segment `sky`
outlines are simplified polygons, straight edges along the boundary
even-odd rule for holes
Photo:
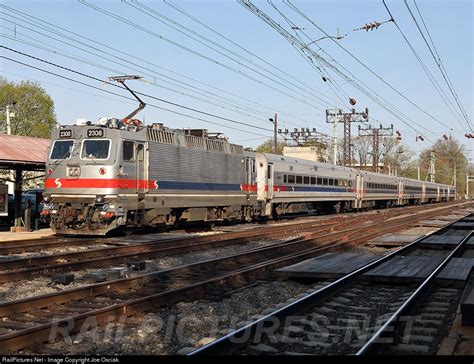
[[[94,121],[103,116],[124,117],[138,104],[121,96],[130,97],[129,93],[105,82],[108,77],[122,74],[139,75],[143,79],[128,82],[129,87],[148,95],[142,99],[149,105],[137,116],[148,124],[160,122],[171,128],[205,128],[212,132],[223,132],[232,142],[254,147],[271,137],[273,125],[269,120],[277,112],[279,128],[309,127],[328,135],[332,135],[332,126],[326,122],[325,110],[337,108],[349,111],[349,98],[355,98],[357,110],[369,109],[369,124],[391,126],[402,133],[403,142],[413,151],[419,152],[444,135],[450,135],[463,143],[468,150],[474,150],[474,140],[463,137],[469,128],[404,2],[400,0],[385,0],[398,26],[444,93],[447,106],[393,22],[384,23],[374,30],[352,30],[374,21],[381,23],[391,18],[381,0],[335,0],[290,0],[311,22],[280,1],[252,1],[258,8],[314,52],[311,59],[304,57],[278,32],[234,0],[101,1],[42,1],[2,0],[0,4],[0,44],[21,53],[0,47],[0,54],[23,64],[1,58],[1,74],[12,81],[37,80],[53,98],[58,121],[65,125],[74,123],[78,117]],[[458,99],[473,127],[473,4],[471,0],[415,0]],[[423,26],[413,0],[406,0],[423,31]],[[326,36],[346,35],[339,41]],[[425,141],[416,141],[416,135],[422,135]],[[352,128],[353,135],[358,133],[356,123]],[[337,134],[342,138],[342,124]],[[343,73],[334,73],[333,67]]]

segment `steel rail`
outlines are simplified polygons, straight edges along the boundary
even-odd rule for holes
[[[336,243],[329,243],[325,246],[318,246],[302,252],[292,253],[285,256],[263,261],[248,267],[244,267],[224,274],[217,272],[218,276],[210,279],[204,277],[204,281],[193,283],[181,288],[174,289],[135,299],[129,300],[103,308],[98,309],[57,321],[39,325],[12,333],[0,336],[0,343],[4,348],[8,348],[13,350],[31,345],[34,341],[48,341],[48,335],[52,325],[72,320],[74,324],[73,332],[79,331],[79,324],[84,322],[89,316],[97,316],[98,323],[107,320],[112,316],[130,315],[134,313],[150,307],[153,303],[161,305],[185,298],[192,294],[204,294],[212,284],[220,288],[225,283],[232,283],[237,276],[252,278],[257,271],[265,272],[272,268],[304,259],[327,249],[350,245],[348,241]],[[46,307],[62,294],[71,295],[78,292],[66,292],[51,294],[44,297],[34,297],[6,304],[3,313],[13,315],[20,306],[24,311],[36,306]],[[113,281],[79,288],[74,291],[81,290],[83,295],[87,290],[89,295],[100,292],[105,293],[109,290],[111,285],[118,285],[118,281]],[[132,288],[129,281],[122,279],[123,288]],[[181,268],[189,272],[189,266],[182,266]],[[411,216],[406,216],[402,219],[414,218]],[[15,303],[20,304],[15,309]],[[205,265],[206,262],[199,262]],[[234,260],[230,257],[226,258]]]
[[[142,285],[148,282],[161,277],[168,277],[182,273],[189,273],[201,267],[207,267],[227,261],[233,262],[237,261],[242,257],[246,257],[272,251],[281,248],[287,249],[292,245],[303,244],[301,243],[309,244],[313,243],[317,237],[311,236],[307,238],[297,239],[293,239],[270,246],[252,249],[230,255],[223,257],[215,258],[170,268],[126,278],[98,283],[67,290],[5,303],[0,303],[0,318],[13,312],[20,312],[49,303],[62,303],[74,299],[76,300],[88,296],[94,296],[112,291],[116,289],[129,288]],[[319,238],[324,237],[325,238],[332,237],[337,241],[334,235],[346,234],[350,229],[334,233],[322,234]],[[316,247],[327,249],[334,246],[334,240]],[[303,254],[307,251],[301,251],[297,254]]]
[[[88,251],[18,259],[2,262],[3,269],[11,269],[0,272],[0,283],[8,282],[60,272],[115,264],[140,259],[151,259],[167,255],[188,253],[206,247],[219,247],[246,242],[250,239],[278,236],[283,232],[287,235],[294,233],[301,233],[309,229],[319,226],[319,222],[309,222],[277,226],[276,228],[265,228],[264,233],[258,228],[240,232],[179,239],[169,239],[157,245],[154,241],[125,246],[96,249]],[[393,212],[387,209],[385,214],[378,214],[364,215],[363,222],[370,222],[374,224],[381,221],[391,222],[412,217],[414,215],[406,215],[403,211]],[[326,224],[318,233],[334,227],[339,223],[361,222],[361,216],[337,217],[323,220]],[[425,218],[438,214],[442,211],[456,209],[460,205],[448,205],[440,208],[416,210],[412,213],[418,218]],[[393,215],[389,219],[384,221],[386,215]],[[108,251],[112,255],[105,255]],[[54,263],[45,266],[49,262]]]
[[[0,343],[4,348],[15,349],[27,346],[36,341],[48,341],[48,334],[53,325],[72,321],[74,325],[73,333],[79,331],[79,324],[84,322],[88,317],[95,316],[101,322],[108,319],[112,316],[129,315],[135,312],[148,308],[150,304],[155,303],[162,304],[174,302],[179,299],[185,298],[190,294],[204,294],[211,285],[222,286],[225,282],[230,283],[238,276],[246,276],[253,277],[258,270],[264,272],[272,268],[310,257],[319,252],[342,246],[348,246],[348,242],[330,243],[324,246],[315,247],[303,252],[299,252],[267,261],[260,262],[249,267],[240,268],[222,275],[183,287],[162,292],[98,309],[53,322],[17,331],[13,333],[0,336]],[[76,292],[63,292],[47,295],[48,297],[24,299],[17,303],[21,306],[15,307],[15,302],[5,305],[3,313],[13,313],[20,307],[27,310],[35,306],[44,307],[51,303],[52,296],[62,296],[61,301],[66,297],[79,292],[93,294],[93,289],[102,290],[103,294],[111,289],[111,285],[122,284],[117,282],[105,282],[101,284],[75,289]],[[125,282],[125,288],[130,288],[130,282]],[[189,271],[188,266],[182,266],[181,268]],[[206,266],[208,262],[200,262]],[[230,260],[235,260],[233,256]]]
[[[304,307],[309,306],[326,295],[358,275],[367,271],[377,266],[393,257],[413,248],[422,241],[435,234],[447,229],[452,225],[463,219],[461,219],[448,223],[442,228],[419,238],[412,242],[391,253],[365,265],[353,271],[331,283],[291,303],[232,332],[189,353],[188,356],[201,355],[209,355],[216,354],[232,347],[236,349],[245,345],[255,335],[257,328],[261,328],[265,327],[265,322],[274,322],[273,317],[280,319],[300,310]],[[248,338],[244,342],[238,338],[241,335]]]
[[[396,320],[411,303],[420,295],[423,290],[435,277],[445,266],[449,261],[463,246],[473,235],[473,230],[471,230],[466,236],[453,250],[431,273],[410,296],[390,317],[370,339],[355,355],[362,355],[366,353],[376,342],[379,338],[386,330],[389,325]]]

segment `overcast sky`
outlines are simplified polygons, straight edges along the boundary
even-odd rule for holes
[[[348,34],[337,42],[361,61],[357,61],[328,37],[308,46],[344,74],[336,74],[314,57],[309,62],[278,32],[235,1],[169,1],[208,27],[203,26],[164,2],[89,1],[93,5],[113,14],[114,18],[79,2],[65,1],[3,1],[1,10],[1,42],[5,46],[103,80],[118,74],[138,74],[147,82],[130,81],[129,86],[146,94],[177,104],[221,117],[217,118],[147,97],[145,101],[151,105],[138,115],[148,123],[161,122],[170,127],[192,127],[224,132],[234,142],[254,147],[271,135],[272,124],[267,119],[277,112],[281,128],[309,127],[328,134],[332,132],[325,120],[325,108],[350,108],[348,97],[356,99],[358,109],[368,108],[372,125],[394,125],[411,149],[418,151],[444,134],[456,137],[469,149],[474,149],[474,139],[463,138],[468,126],[403,1],[386,0],[396,22],[443,91],[450,107],[446,105],[394,24],[390,21],[371,31],[352,31],[372,21],[384,22],[390,18],[382,1],[292,1],[313,23],[306,20],[281,1],[273,1],[281,15],[266,1],[254,1],[256,5],[293,36],[300,37],[306,44],[326,36],[320,29],[333,36]],[[102,116],[123,117],[135,107],[136,103],[105,92],[114,92],[128,97],[127,92],[106,84],[2,48],[3,56],[97,87],[94,89],[2,58],[1,71],[9,79],[17,81],[28,79],[39,81],[53,98],[59,122],[68,125],[81,116],[93,121]],[[416,3],[460,102],[473,126],[473,6],[471,0],[418,0]],[[409,4],[421,28],[425,29],[413,0]],[[425,142],[415,142],[417,133],[425,136]],[[175,28],[162,23],[164,14]],[[358,90],[344,75],[363,88]],[[353,125],[353,134],[357,134],[357,125]],[[294,25],[287,25],[286,16]],[[327,77],[325,83],[320,72]]]

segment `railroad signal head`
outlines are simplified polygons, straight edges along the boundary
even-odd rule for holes
[[[445,134],[443,134],[443,138],[446,140],[448,140],[449,139],[447,135]]]
[[[351,98],[349,98],[349,101],[352,106],[356,105],[356,101],[357,102],[355,99]]]

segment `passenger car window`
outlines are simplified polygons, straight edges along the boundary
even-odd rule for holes
[[[306,176],[304,178],[304,184],[309,184],[310,178]]]
[[[295,182],[295,176],[293,175],[288,175],[288,183],[294,184]]]
[[[311,177],[311,184],[314,185],[316,184],[316,177]]]
[[[73,141],[72,140],[68,140],[66,141],[55,141],[51,154],[50,159],[53,160],[62,159],[66,159],[70,158],[73,145]]]
[[[107,159],[109,152],[110,141],[106,140],[85,140],[83,144],[82,155],[82,159]]]
[[[296,183],[298,184],[302,184],[302,176],[296,176]]]
[[[322,178],[318,177],[317,179],[317,183],[318,185],[322,185]]]

